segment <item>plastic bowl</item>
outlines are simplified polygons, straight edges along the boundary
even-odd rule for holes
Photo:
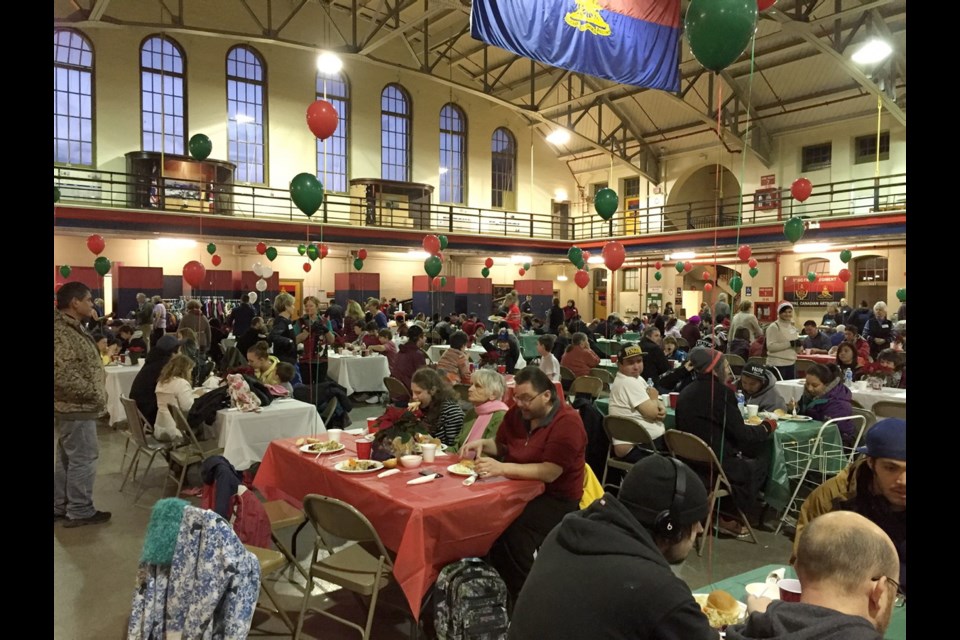
[[[400,457],[400,461],[401,465],[407,468],[414,468],[419,467],[422,463],[423,459],[422,455],[405,455]]]

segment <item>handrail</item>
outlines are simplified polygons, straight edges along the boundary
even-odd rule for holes
[[[444,204],[406,202],[391,194],[371,203],[365,197],[328,193],[322,206],[309,221],[328,224],[500,236],[561,239],[576,241],[736,226],[740,197],[620,210],[607,222],[593,212],[592,203],[580,202],[583,213],[560,217],[551,213],[525,212]],[[287,190],[246,184],[200,182],[176,178],[147,178],[119,172],[54,165],[54,183],[60,190],[61,203],[108,208],[178,212],[185,211],[197,214],[308,223],[308,219],[294,205]],[[793,199],[788,189],[762,190],[743,198],[742,224],[776,223],[794,214],[807,219],[906,210],[906,173],[817,185],[809,199],[802,203]]]

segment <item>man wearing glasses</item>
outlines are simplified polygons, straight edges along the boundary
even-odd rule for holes
[[[898,554],[893,542],[880,527],[858,514],[846,510],[822,515],[808,526],[798,545],[795,569],[802,588],[800,602],[772,601],[747,595],[748,612],[752,614],[744,625],[728,627],[726,634],[727,640],[749,640],[763,638],[785,638],[801,630],[802,637],[811,640],[881,640],[889,624],[893,608],[901,602],[898,582],[891,577],[899,570]]]
[[[865,436],[866,445],[858,450],[865,455],[811,493],[802,506],[795,536],[794,555],[798,554],[801,537],[808,523],[828,512],[842,510],[859,513],[877,525],[892,539],[899,556],[900,569],[895,575],[905,593],[906,585],[906,422],[897,418],[887,418],[877,422]]]
[[[578,510],[583,491],[586,439],[583,423],[577,411],[559,399],[553,382],[537,367],[526,367],[516,375],[514,399],[517,404],[507,411],[494,439],[477,440],[466,443],[460,451],[461,458],[476,458],[475,469],[481,479],[501,476],[512,479],[536,480],[545,483],[545,492],[531,501],[524,510],[495,543],[489,554],[490,561],[502,576],[513,599],[517,596],[533,564],[536,551],[548,533],[568,513]]]

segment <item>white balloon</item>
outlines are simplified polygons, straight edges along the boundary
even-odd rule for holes
[[[256,283],[255,286],[258,291],[262,292],[267,289],[267,283],[264,279],[260,278]]]
[[[257,302],[258,296],[257,292],[249,292],[248,297],[249,303],[253,304]]]
[[[260,274],[259,274],[262,278],[267,279],[271,277],[274,273],[273,269],[268,266],[262,266]]]
[[[261,263],[259,261],[254,263],[252,269],[255,274],[259,276],[262,276],[262,271],[263,267]]]

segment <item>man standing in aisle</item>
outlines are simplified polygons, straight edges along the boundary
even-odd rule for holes
[[[138,304],[138,308],[136,314],[136,320],[138,328],[141,332],[143,340],[147,343],[148,351],[150,346],[150,339],[153,329],[153,302],[149,300],[143,292],[137,294],[136,299]]]
[[[151,343],[156,344],[159,339],[165,334],[167,325],[167,311],[164,304],[162,303],[162,299],[159,295],[155,295],[152,300],[153,304],[153,331],[151,335]]]
[[[99,447],[95,421],[106,409],[105,375],[97,345],[80,324],[90,317],[93,309],[91,290],[81,282],[67,282],[57,293],[57,308],[54,319],[54,409],[57,439],[57,454],[54,479],[54,522],[65,520],[64,526],[69,528],[106,522],[112,517],[109,512],[97,511],[93,504],[93,491]]]

